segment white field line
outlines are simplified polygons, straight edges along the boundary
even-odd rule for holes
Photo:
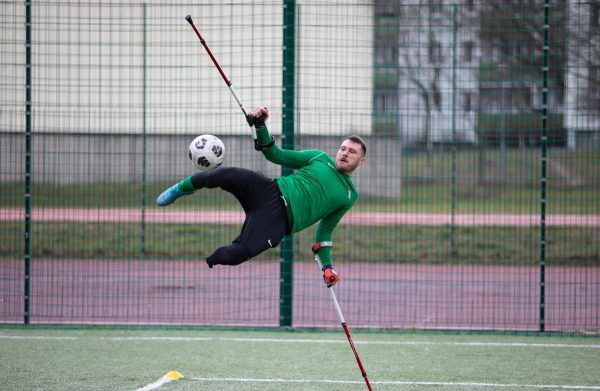
[[[156,389],[164,385],[165,384],[170,382],[174,380],[175,379],[165,378],[167,377],[162,377],[162,378],[141,388],[139,388],[135,391],[148,391]]]
[[[370,381],[371,384],[378,385],[416,385],[431,386],[472,387],[503,388],[511,388],[556,389],[589,390],[600,390],[600,386],[572,385],[529,384],[495,383],[473,382],[447,382],[425,381]],[[243,378],[216,378],[190,377],[186,379],[197,381],[206,382],[237,382],[242,383],[246,382],[265,383],[282,383],[343,384],[364,384],[363,381],[322,380],[294,379],[285,379],[275,378],[265,379]]]
[[[353,341],[357,345],[423,345],[457,346],[492,347],[520,347],[543,348],[583,348],[600,349],[600,344],[550,344],[507,342],[445,342],[423,341]],[[257,343],[295,343],[318,344],[348,344],[347,340],[313,339],[289,339],[267,338],[239,338],[217,337],[115,337],[114,339],[164,340],[173,341],[217,341],[234,342]]]
[[[151,336],[111,337],[82,337],[60,336],[0,335],[0,340],[91,340],[95,339],[120,341],[127,340],[158,341],[194,341],[207,342],[211,341],[245,343],[299,343],[322,344],[347,344],[346,340],[314,339],[262,338],[197,337],[155,337]],[[355,341],[355,344],[368,345],[408,345],[486,347],[556,348],[600,349],[600,344],[565,344],[504,342],[446,342],[424,341],[383,341]],[[371,381],[372,384],[385,385],[414,385],[448,387],[466,387],[534,389],[596,390],[600,390],[600,386],[576,385],[495,383],[471,382],[412,381]],[[363,384],[363,381],[357,381],[306,379],[291,379],[269,378],[265,379],[251,378],[223,378],[201,377],[185,377],[189,380],[205,382],[275,383],[316,384]],[[156,389],[175,379],[164,377],[135,391],[148,391]]]
[[[337,339],[333,340],[324,338],[320,339],[269,338],[244,338],[222,337],[169,337],[147,336],[113,337],[84,337],[62,336],[39,336],[17,335],[0,335],[0,340],[4,339],[39,340],[86,340],[95,339],[121,341],[126,340],[149,341],[187,341],[191,342],[195,341],[206,342],[214,341],[223,342],[258,343],[281,343],[324,344],[348,344],[347,340]],[[552,343],[533,343],[511,342],[487,342],[483,341],[477,342],[447,342],[425,341],[391,341],[387,340],[377,341],[358,341],[354,340],[355,345],[382,345],[393,346],[397,345],[402,346],[412,345],[417,346],[454,346],[477,347],[512,347],[535,348],[563,348],[586,349],[600,349],[600,344],[574,344]]]
[[[20,335],[22,336],[16,335],[0,335],[0,339],[10,339],[33,340],[76,340],[81,339],[77,337],[59,336],[38,336]]]
[[[183,378],[183,376],[177,371],[170,371],[158,380],[145,386],[141,388],[139,388],[135,391],[148,391],[156,389],[164,385],[165,384],[175,380],[179,380]]]

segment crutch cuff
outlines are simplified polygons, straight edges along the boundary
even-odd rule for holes
[[[332,247],[332,241],[325,241],[316,243],[312,246],[312,250],[313,254],[317,254],[317,253],[321,248],[326,247]]]
[[[271,140],[268,142],[263,144],[262,145],[258,139],[254,139],[254,146],[255,150],[259,151],[263,151],[269,149],[275,144],[275,140],[274,137],[271,136]]]

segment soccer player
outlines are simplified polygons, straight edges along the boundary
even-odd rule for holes
[[[159,206],[169,205],[181,196],[189,195],[202,188],[220,188],[234,195],[245,211],[246,217],[239,236],[229,245],[219,248],[205,260],[210,268],[216,265],[238,265],[271,248],[278,246],[285,235],[300,231],[318,222],[313,250],[322,260],[324,281],[329,288],[337,283],[341,277],[333,269],[331,251],[333,231],[344,215],[356,202],[358,194],[350,175],[365,162],[366,145],[359,136],[348,136],[342,143],[334,159],[323,151],[315,150],[283,150],[276,145],[265,124],[270,114],[266,107],[259,107],[248,114],[247,121],[256,128],[255,149],[262,152],[266,159],[276,164],[296,169],[296,173],[271,179],[255,171],[234,167],[220,167],[214,170],[199,172],[175,184],[161,194],[156,201]]]

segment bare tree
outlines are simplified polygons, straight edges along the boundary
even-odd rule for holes
[[[421,130],[417,142],[422,145],[427,155],[428,165],[430,169],[435,138],[440,136],[433,133],[435,129],[448,129],[452,126],[449,122],[449,114],[454,108],[450,96],[455,93],[450,89],[455,88],[464,91],[465,86],[476,88],[477,70],[472,66],[474,42],[476,38],[477,20],[476,6],[467,0],[463,3],[438,0],[421,0],[414,2],[404,2],[401,13],[400,30],[399,65],[398,70],[401,77],[408,82],[409,90],[401,92],[410,99],[418,98],[424,113],[419,122]],[[459,77],[462,87],[458,88],[453,82],[458,68],[460,70]],[[468,57],[466,66],[456,62],[458,58],[463,59]],[[442,137],[448,141],[448,135]],[[467,49],[465,43],[471,44]],[[411,125],[415,125],[414,119]]]
[[[482,44],[495,49],[498,55],[496,59],[500,62],[510,62],[513,66],[512,72],[528,73],[539,76],[542,71],[542,60],[544,44],[544,1],[510,0],[492,0],[486,2],[482,2],[480,10],[480,34]],[[549,69],[549,78],[557,80],[560,86],[564,88],[564,67],[566,59],[566,5],[564,0],[554,0],[550,9],[549,47],[551,52],[551,65]]]
[[[549,58],[548,79],[552,80],[563,92],[566,87],[567,72],[588,86],[578,90],[579,97],[578,102],[586,108],[596,110],[600,115],[600,0],[592,0],[588,2],[576,2],[564,0],[551,0],[549,8],[549,25],[548,42]],[[501,58],[513,65],[512,72],[528,73],[530,77],[540,79],[544,42],[544,1],[508,0],[494,0],[481,3],[481,42],[499,50]]]
[[[578,97],[577,102],[581,109],[592,111],[600,117],[600,0],[593,0],[585,3],[577,3],[569,2],[567,25],[566,49],[568,73],[576,79],[584,83],[577,83],[588,88],[578,88]]]
[[[404,48],[399,57],[400,71],[416,88],[425,108],[425,116],[422,142],[425,146],[427,157],[427,170],[432,171],[432,153],[433,149],[432,134],[432,110],[441,110],[441,96],[439,84],[444,53],[442,44],[437,36],[438,33],[434,27],[434,17],[441,17],[442,7],[438,1],[428,0],[426,4],[417,6],[406,7],[403,18],[411,21],[410,25],[423,27],[427,29],[426,42],[420,39],[418,48]],[[404,34],[409,36],[404,40],[409,44],[415,31],[405,25]]]

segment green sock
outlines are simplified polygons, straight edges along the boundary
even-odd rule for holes
[[[196,190],[192,183],[191,178],[191,176],[186,178],[177,184],[180,191],[185,192],[189,192],[194,191]]]

